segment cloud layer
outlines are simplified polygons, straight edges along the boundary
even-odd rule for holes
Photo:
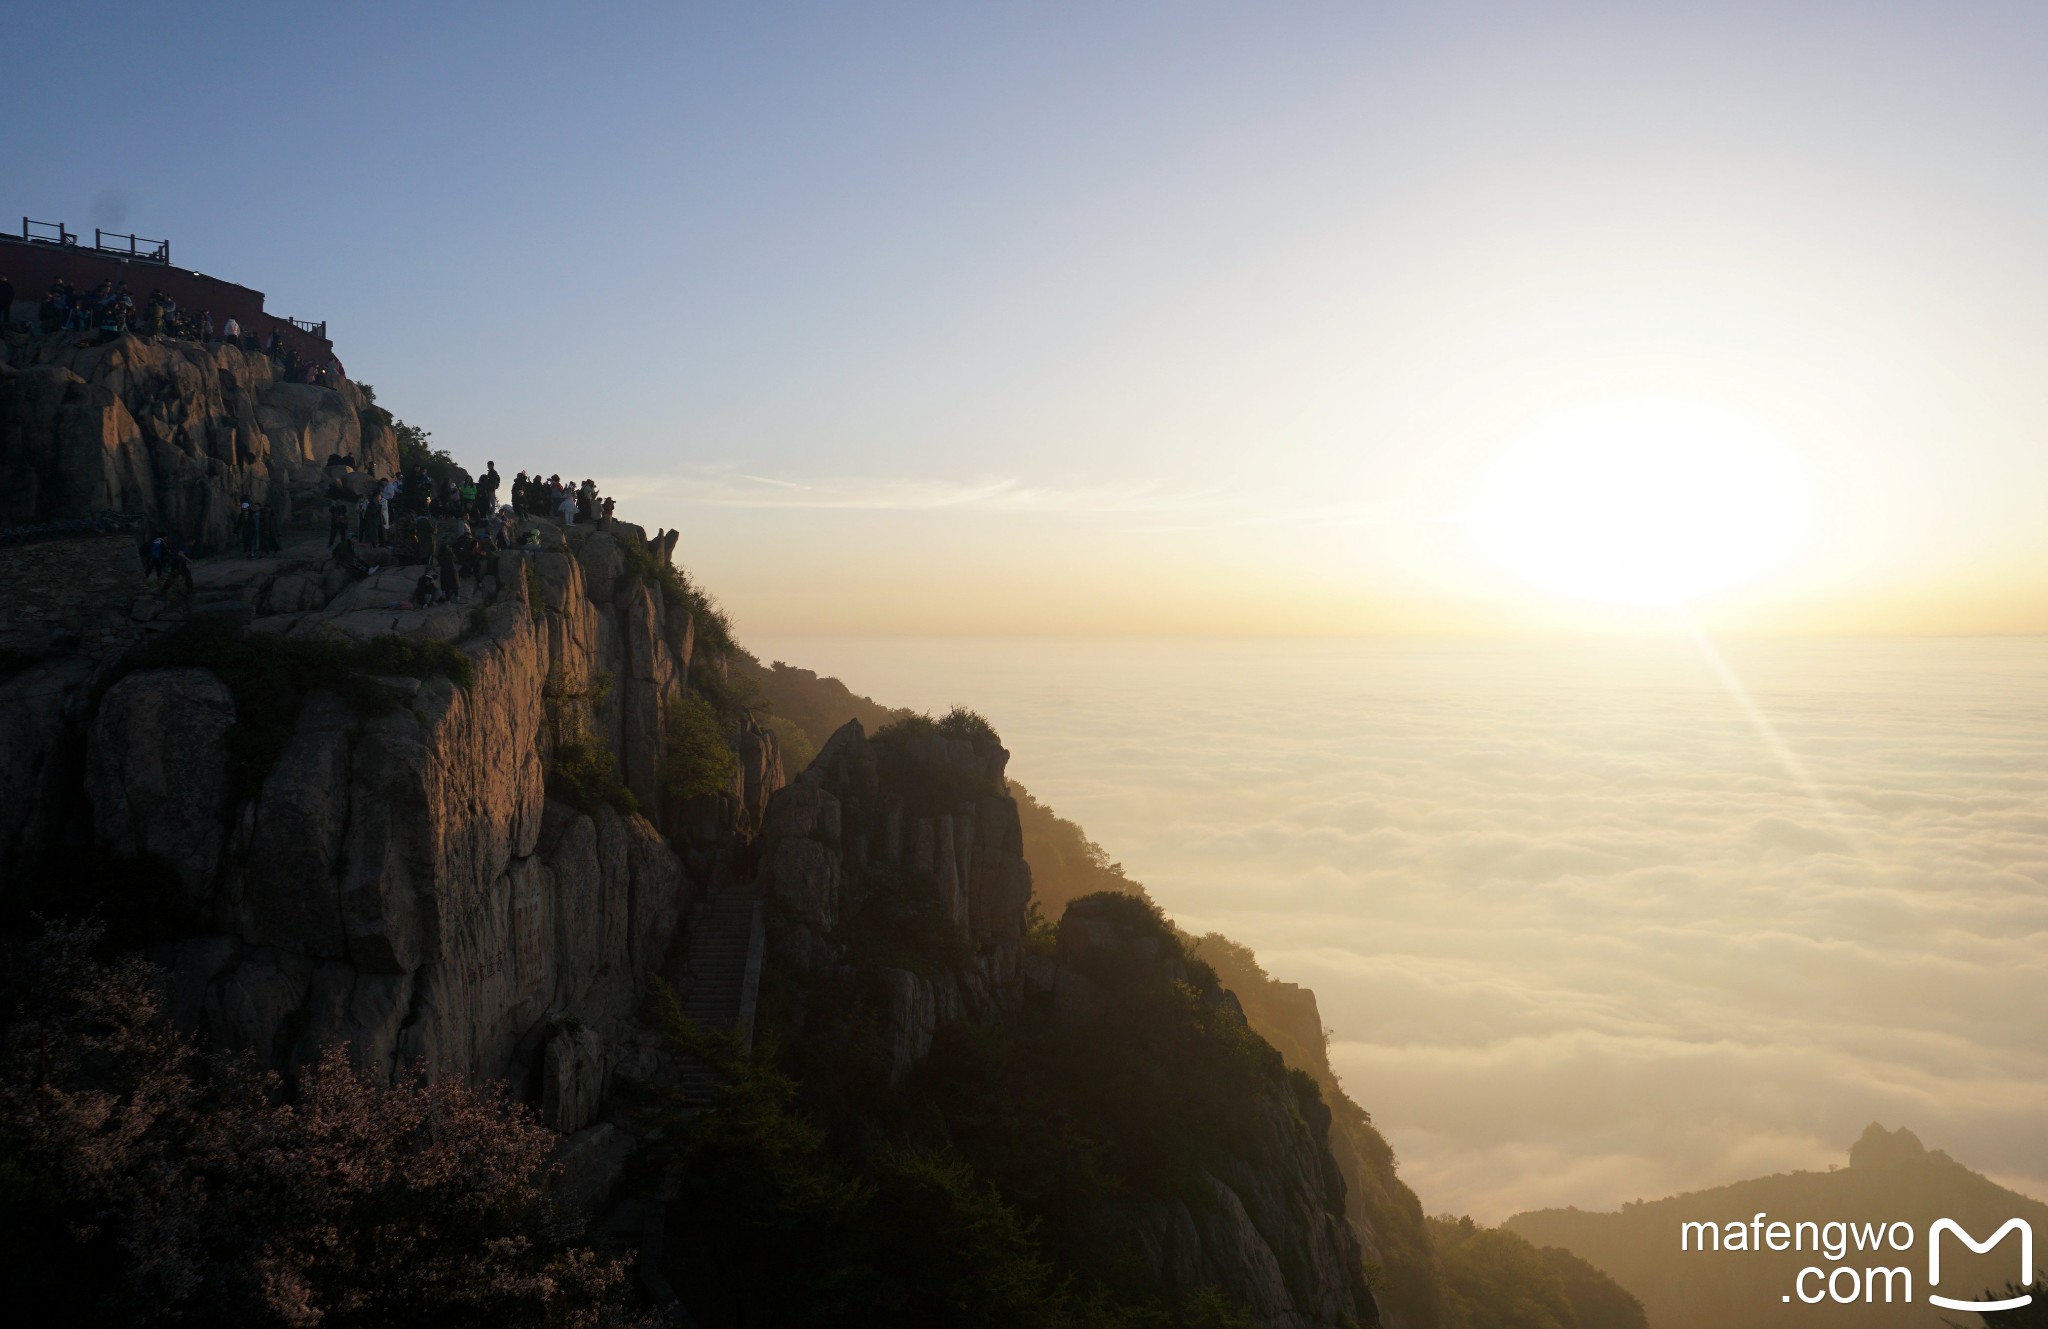
[[[2048,1188],[2048,775],[2048,643],[2015,639],[1760,644],[1726,650],[1747,707],[1687,642],[1094,644],[787,641],[774,654],[840,673],[859,691],[915,706],[978,705],[1004,733],[1018,778],[1096,837],[1190,929],[1220,928],[1256,948],[1272,972],[1315,987],[1346,1084],[1389,1134],[1426,1206],[1491,1219],[1546,1204],[1604,1207],[1780,1169],[1837,1163],[1867,1120],[1906,1124],[1969,1164],[2039,1195]],[[1791,757],[1757,727],[1760,713]]]

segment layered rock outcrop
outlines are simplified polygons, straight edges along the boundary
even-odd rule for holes
[[[152,874],[162,895],[174,895],[183,937],[154,947],[173,975],[178,1012],[217,1042],[291,1067],[344,1040],[360,1062],[394,1074],[418,1060],[435,1072],[512,1080],[566,1130],[589,1122],[697,885],[684,865],[696,835],[702,867],[729,859],[736,831],[758,822],[782,778],[773,738],[746,724],[732,738],[753,754],[726,794],[683,807],[664,797],[665,711],[687,685],[696,648],[688,610],[664,595],[644,532],[625,523],[567,529],[532,522],[543,543],[502,553],[465,603],[418,608],[407,601],[419,569],[387,567],[352,582],[318,550],[300,547],[278,558],[202,563],[199,606],[224,624],[244,620],[252,652],[267,638],[340,648],[391,637],[452,645],[474,676],[464,684],[442,674],[247,682],[303,688],[304,698],[262,769],[249,770],[251,706],[270,704],[198,666],[120,670],[114,654],[56,656],[0,680],[0,712],[21,721],[1,768],[10,873],[50,873],[81,852]],[[626,794],[580,807],[550,796],[550,772],[572,740],[582,760],[612,765]]]
[[[856,720],[835,733],[804,773],[770,801],[761,844],[760,877],[769,905],[769,946],[795,988],[797,1021],[839,1019],[850,1000],[871,1010],[887,1081],[907,1087],[955,1021],[987,1025],[998,1039],[1033,1040],[1049,1019],[1059,1029],[1042,1055],[1078,1067],[1144,1063],[1161,1052],[1145,1041],[1160,1028],[1207,1047],[1204,1021],[1221,1022],[1225,1050],[1241,1041],[1258,1049],[1258,1068],[1232,1074],[1229,1129],[1209,1139],[1177,1187],[1139,1187],[1095,1214],[1095,1241],[1139,1263],[1162,1290],[1217,1290],[1270,1329],[1318,1329],[1377,1322],[1356,1233],[1344,1218],[1345,1186],[1329,1150],[1331,1116],[1312,1086],[1289,1079],[1278,1055],[1250,1034],[1234,996],[1212,983],[1203,988],[1169,929],[1139,902],[1084,899],[1066,909],[1053,951],[1029,945],[1030,880],[1016,806],[1003,781],[1008,754],[991,736],[912,722],[869,738]],[[1184,1016],[1180,993],[1194,994],[1198,1012]]]
[[[826,975],[856,959],[900,959],[901,963],[869,964],[872,979],[887,996],[892,1062],[900,1075],[924,1055],[936,1023],[966,1016],[986,1019],[1015,1004],[1030,887],[1015,803],[1002,784],[1009,754],[991,737],[971,739],[940,734],[897,734],[871,741],[857,722],[849,722],[828,741],[801,776],[769,801],[759,852],[761,883],[771,907],[770,947],[798,972]],[[876,936],[886,914],[900,936]],[[932,953],[912,965],[910,953],[920,945]],[[891,941],[904,956],[888,954]]]
[[[350,381],[328,386],[284,382],[269,358],[234,347],[126,334],[103,346],[81,346],[74,335],[8,341],[0,365],[0,527],[82,517],[104,510],[137,513],[201,550],[228,547],[241,501],[260,503],[281,521],[322,492],[322,464],[332,454],[353,456],[361,471],[389,475],[397,466],[397,443],[389,419]]]

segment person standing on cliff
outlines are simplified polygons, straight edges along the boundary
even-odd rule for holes
[[[188,615],[194,587],[193,573],[189,556],[180,541],[173,541],[165,561],[165,571],[161,588],[167,604],[178,604]]]
[[[455,551],[452,544],[444,542],[438,547],[437,558],[443,597],[446,601],[453,602],[460,598],[461,583],[456,561]]]
[[[497,509],[497,497],[501,482],[501,478],[495,467],[495,461],[487,461],[487,470],[479,480],[479,493],[481,501],[478,509],[480,514],[486,517]]]
[[[256,558],[260,537],[259,525],[260,517],[251,503],[245,500],[241,503],[238,524],[246,559]]]

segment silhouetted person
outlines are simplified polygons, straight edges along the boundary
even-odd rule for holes
[[[448,543],[443,543],[436,552],[444,598],[452,602],[460,597],[461,583],[456,563],[454,549]]]

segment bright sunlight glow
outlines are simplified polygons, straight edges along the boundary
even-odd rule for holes
[[[1742,431],[1670,411],[1582,419],[1548,430],[1509,451],[1487,521],[1498,561],[1519,581],[1549,596],[1609,606],[1676,606],[1762,581],[1783,554],[1789,529],[1787,486],[1771,453]]]

